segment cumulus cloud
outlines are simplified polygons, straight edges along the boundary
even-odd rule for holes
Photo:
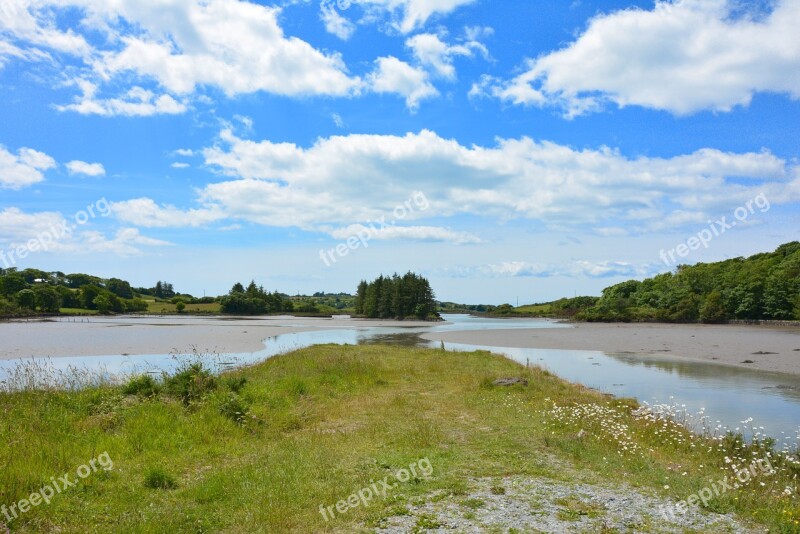
[[[7,189],[18,190],[44,180],[44,172],[56,167],[56,163],[53,158],[42,152],[28,148],[20,148],[16,155],[10,152],[0,144],[0,189]]]
[[[26,250],[33,253],[49,252],[62,253],[111,253],[122,256],[138,255],[142,253],[140,246],[150,247],[171,245],[168,242],[144,236],[136,228],[121,228],[111,238],[97,230],[79,228],[64,234],[63,227],[72,227],[60,212],[27,212],[15,207],[0,210],[0,243],[4,244],[8,250],[14,250],[20,246],[24,246],[32,239],[42,244],[41,236],[47,234],[55,238],[48,241],[46,250],[43,250],[41,245]]]
[[[118,98],[100,99],[96,97],[97,89],[96,85],[85,80],[78,80],[74,83],[81,88],[82,93],[73,104],[55,106],[62,111],[73,111],[86,115],[115,116],[149,116],[161,114],[180,114],[186,111],[186,105],[176,100],[168,94],[157,95],[151,91],[138,87],[134,87]]]
[[[416,217],[450,216],[462,213],[504,219],[518,218],[565,226],[597,225],[601,228],[626,227],[632,232],[645,232],[667,224],[677,228],[725,211],[763,192],[775,204],[800,200],[800,179],[795,166],[768,152],[736,153],[707,149],[668,158],[627,157],[608,147],[580,150],[546,141],[536,141],[529,138],[499,139],[495,146],[466,146],[426,130],[401,136],[379,135],[351,135],[323,138],[306,148],[290,143],[257,142],[239,138],[228,130],[221,132],[220,143],[203,151],[206,164],[235,179],[205,186],[199,197],[208,205],[219,205],[224,213],[270,226],[292,225],[312,229],[322,224],[351,224],[378,218],[389,212],[413,190],[423,191],[432,207]]]
[[[704,110],[729,111],[735,107],[748,105],[756,93],[781,93],[796,99],[800,97],[800,5],[796,0],[777,0],[769,13],[738,12],[743,3],[730,0],[658,0],[652,10],[634,8],[596,16],[579,37],[563,49],[526,61],[523,74],[506,81],[486,76],[472,88],[471,95],[488,95],[516,104],[534,106],[558,106],[568,117],[602,109],[609,101],[621,107],[638,106],[667,111],[681,116]]]
[[[332,34],[345,41],[349,39],[356,30],[355,24],[343,17],[334,5],[330,4],[322,3],[320,15],[327,31]]]
[[[400,239],[422,241],[446,242],[458,245],[483,243],[479,237],[467,232],[456,231],[446,228],[430,226],[396,226],[392,225],[384,227],[374,225],[366,226],[362,224],[355,224],[333,230],[328,233],[336,239],[345,240],[353,236],[369,236],[369,239],[382,240],[389,240]]]
[[[413,36],[406,41],[406,46],[411,49],[415,57],[420,64],[433,70],[437,75],[450,80],[455,79],[456,73],[453,63],[454,58],[459,56],[472,57],[476,51],[486,56],[488,52],[485,46],[476,40],[472,39],[460,44],[450,45],[442,41],[438,35],[429,33],[424,33]]]
[[[118,219],[133,225],[144,227],[199,227],[218,220],[223,217],[217,208],[181,210],[171,205],[158,205],[150,198],[140,198],[126,201],[111,203],[112,211]]]
[[[82,175],[92,177],[100,177],[105,175],[106,173],[104,166],[99,163],[89,163],[78,160],[73,160],[65,164],[70,175]]]
[[[379,58],[376,62],[376,70],[368,76],[368,82],[371,90],[377,93],[395,93],[405,97],[407,107],[412,110],[416,110],[422,100],[433,97],[439,94],[435,87],[430,83],[427,72],[420,68],[414,67],[392,56]]]
[[[0,10],[0,25],[13,39],[0,47],[0,57],[19,56],[19,50],[51,50],[80,57],[85,65],[75,79],[83,93],[74,104],[64,105],[59,109],[102,115],[149,115],[159,113],[181,113],[187,110],[184,100],[204,87],[213,87],[230,96],[262,91],[287,96],[323,95],[350,96],[361,89],[361,80],[349,76],[340,55],[323,53],[301,39],[285,35],[278,21],[280,9],[240,0],[175,0],[167,5],[157,0],[122,0],[111,2],[104,0],[19,0]],[[131,80],[138,82],[103,100],[94,98],[98,85],[113,89]],[[66,13],[80,21],[67,30],[59,29]],[[159,86],[158,92],[142,88],[152,80]],[[87,35],[100,33],[105,38],[88,40]],[[348,27],[342,22],[338,30],[341,34]]]
[[[403,33],[409,33],[425,25],[431,17],[447,15],[460,7],[474,3],[477,0],[356,0],[358,4],[369,10],[388,12],[393,18],[394,28]]]

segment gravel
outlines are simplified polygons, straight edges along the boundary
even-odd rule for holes
[[[669,519],[663,516],[661,510],[673,503],[662,498],[647,494],[625,485],[570,484],[544,478],[511,477],[499,479],[483,478],[470,481],[470,491],[464,495],[450,495],[435,493],[406,507],[408,514],[385,518],[375,531],[382,534],[417,532],[501,533],[532,532],[562,533],[639,533],[682,533],[686,532],[725,533],[766,532],[748,527],[731,515],[714,514],[695,508],[683,515],[675,513]]]

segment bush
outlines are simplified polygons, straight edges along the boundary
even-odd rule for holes
[[[123,388],[123,393],[126,395],[135,395],[145,397],[151,397],[157,395],[160,391],[161,388],[160,384],[149,375],[140,375],[132,378]]]
[[[144,483],[145,487],[152,489],[161,489],[170,490],[178,487],[177,481],[161,467],[155,467],[149,469],[145,475]]]
[[[217,380],[215,376],[199,362],[184,365],[175,375],[171,376],[164,374],[164,385],[165,391],[169,394],[180,398],[185,405],[191,404],[200,400],[208,393],[217,388]]]

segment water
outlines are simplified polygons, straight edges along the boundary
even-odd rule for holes
[[[713,426],[720,425],[749,435],[751,426],[756,425],[762,433],[775,438],[783,446],[798,447],[800,423],[800,377],[686,360],[667,356],[646,356],[588,351],[528,349],[445,343],[445,349],[458,351],[487,350],[503,354],[520,363],[538,365],[567,380],[622,397],[632,397],[651,404],[676,404],[690,413],[705,412]],[[219,367],[256,363],[278,354],[317,344],[356,345],[382,343],[440,348],[441,343],[420,339],[423,333],[459,330],[468,330],[570,327],[547,320],[515,320],[476,318],[464,315],[446,315],[449,324],[433,324],[422,327],[354,327],[349,324],[328,323],[325,330],[278,335],[265,339],[265,348],[257,352],[219,355],[214,361]],[[70,366],[107,370],[110,374],[158,373],[175,369],[181,360],[167,354],[136,356],[102,356],[53,358],[50,363],[53,368],[66,370]],[[0,381],[4,370],[17,363],[0,360]],[[290,326],[294,319],[288,317],[276,326]],[[753,417],[753,423],[743,423]]]

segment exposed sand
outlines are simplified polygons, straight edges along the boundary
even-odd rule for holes
[[[264,339],[281,334],[342,328],[350,329],[383,326],[432,326],[429,322],[363,320],[346,318],[247,317],[243,318],[215,317],[169,317],[64,318],[51,321],[10,322],[0,323],[0,360],[43,357],[162,354],[176,351],[186,353],[194,347],[203,352],[236,353],[255,352],[264,348]],[[589,323],[567,328],[510,329],[441,332],[422,334],[423,339],[489,346],[552,349],[587,350],[645,355],[663,355],[800,375],[800,328],[779,328],[720,325],[610,324]],[[760,352],[775,354],[753,354]]]
[[[614,324],[582,323],[568,329],[528,329],[442,332],[423,334],[424,339],[478,345],[526,348],[583,350],[593,350],[611,353],[631,353],[643,355],[666,355],[785,373],[800,374],[800,328],[778,328],[758,326],[641,324]],[[759,352],[776,353],[772,354],[753,354]],[[749,359],[752,363],[742,363]]]
[[[380,321],[343,318],[301,318],[281,316],[239,318],[219,317],[171,317],[63,318],[52,321],[16,321],[0,323],[0,360],[41,357],[165,354],[174,351],[186,353],[194,347],[203,352],[236,353],[256,352],[264,348],[263,340],[280,334],[341,328],[362,328],[380,326],[430,326],[430,322],[396,321]]]

